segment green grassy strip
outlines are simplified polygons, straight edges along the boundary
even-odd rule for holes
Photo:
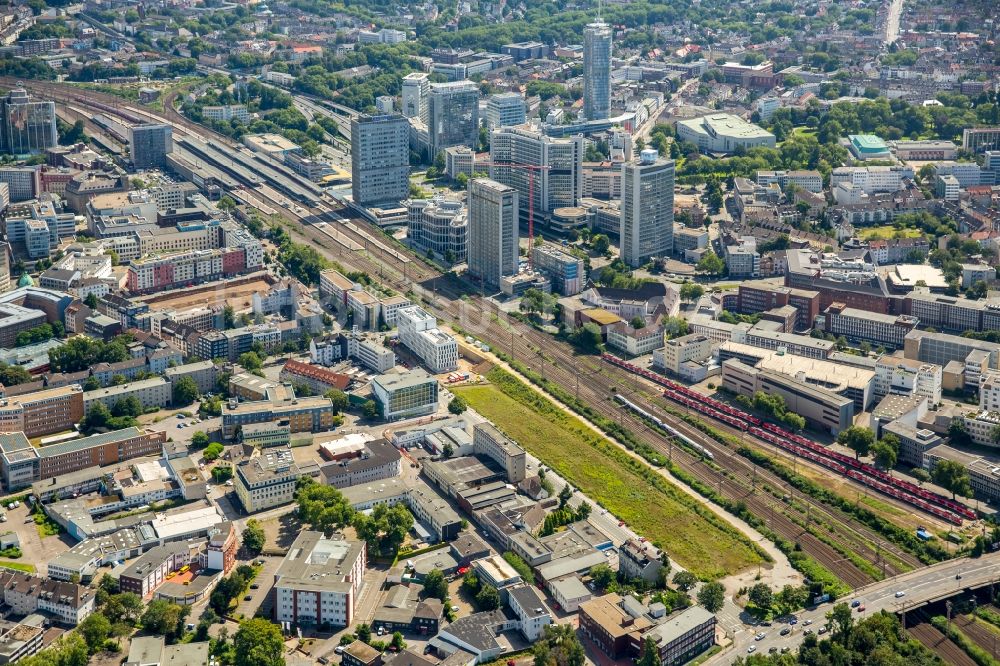
[[[931,564],[951,558],[949,553],[935,544],[921,541],[915,534],[879,516],[870,510],[825,489],[809,479],[795,473],[783,465],[746,445],[741,445],[737,438],[719,432],[698,418],[673,409],[667,409],[673,414],[724,444],[737,446],[736,452],[780,477],[801,492],[823,503],[834,507],[852,516],[906,551],[916,556],[922,563]]]
[[[974,612],[975,616],[996,627],[1000,628],[1000,614],[990,608],[983,606],[978,606]]]
[[[957,645],[979,666],[1000,666],[1000,662],[995,659],[985,650],[953,624],[949,624],[946,618],[942,616],[936,616],[931,619],[931,624],[945,635],[953,642]]]
[[[824,584],[824,593],[830,594],[832,598],[838,598],[848,593],[851,589],[832,572],[810,556],[798,549],[796,544],[781,538],[767,527],[763,520],[749,511],[743,503],[730,501],[667,460],[649,446],[639,442],[631,432],[613,421],[599,414],[560,387],[538,373],[499,353],[501,358],[533,383],[601,429],[606,434],[641,456],[654,466],[666,468],[673,476],[690,487],[704,497],[746,522],[774,544],[789,560],[791,566],[811,580]],[[774,561],[771,557],[753,544],[767,561]]]
[[[674,487],[650,466],[612,446],[600,447],[599,453],[618,465],[626,467],[663,493],[684,506],[731,538],[739,542],[765,561],[772,561],[771,557],[755,543],[713,512]],[[559,408],[529,389],[517,378],[499,367],[494,367],[486,376],[503,394],[540,413]],[[655,466],[664,468],[708,499],[725,507],[728,502],[709,488],[643,444],[642,448],[649,453],[649,458],[643,457]],[[624,432],[627,436],[624,441],[618,440],[633,451],[637,442],[629,431],[618,428],[616,423],[614,432]]]

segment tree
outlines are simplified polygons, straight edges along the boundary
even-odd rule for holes
[[[102,649],[104,645],[111,633],[111,623],[103,614],[95,612],[89,615],[83,622],[78,625],[78,630],[85,640],[90,652],[93,654]]]
[[[354,517],[354,509],[338,490],[330,486],[318,484],[309,479],[311,483],[299,488],[297,498],[300,519],[317,530],[327,533],[335,529],[340,529],[351,523]]]
[[[616,580],[616,575],[613,569],[607,564],[602,563],[594,565],[588,572],[594,585],[602,591],[607,589]]]
[[[173,383],[173,403],[180,406],[192,404],[197,398],[200,392],[194,379],[188,376],[184,376]]]
[[[911,474],[921,485],[926,482],[931,480],[931,475],[927,471],[922,468],[914,468],[911,472]]]
[[[692,588],[697,584],[697,577],[689,571],[678,571],[673,577],[672,582],[680,589],[685,592],[686,592]]]
[[[711,613],[717,613],[723,608],[725,599],[725,588],[721,583],[714,581],[702,586],[697,595],[697,599],[699,604]]]
[[[380,416],[380,410],[378,404],[373,400],[367,400],[362,406],[361,410],[363,417],[369,420],[374,420]]]
[[[564,508],[573,495],[572,487],[565,483],[558,496],[560,509]]]
[[[211,462],[217,459],[221,455],[224,450],[224,446],[218,442],[212,442],[207,446],[203,452],[203,456],[205,460]]]
[[[832,637],[835,641],[846,643],[850,635],[853,624],[853,615],[849,606],[845,603],[838,603],[833,608],[826,616],[832,631]]]
[[[715,254],[712,250],[707,250],[702,256],[696,266],[696,270],[711,275],[720,275],[726,270],[725,262]]]
[[[142,616],[140,621],[142,629],[149,634],[162,635],[167,637],[168,642],[180,635],[183,630],[183,623],[190,611],[190,606],[181,606],[162,599],[155,599],[150,602]]]
[[[352,523],[359,538],[367,542],[370,554],[388,553],[394,555],[402,544],[414,521],[413,517],[404,504],[397,504],[390,506],[379,504],[374,508],[370,514],[355,513]]]
[[[207,447],[210,442],[208,435],[202,431],[197,431],[192,434],[191,443],[193,448],[200,449]]]
[[[84,391],[91,391],[98,390],[101,386],[99,380],[94,376],[89,376],[85,381],[82,387]],[[6,385],[8,383],[2,382]]]
[[[476,603],[480,610],[487,611],[496,609],[500,607],[500,597],[496,588],[487,584],[482,584],[476,595]]]
[[[900,444],[899,438],[890,433],[885,435],[882,439],[874,444],[871,449],[877,465],[882,468],[888,470],[895,466],[897,461]]]
[[[335,413],[341,413],[347,410],[349,406],[349,399],[346,393],[336,389],[332,389],[323,395],[331,401],[333,409]]]
[[[608,236],[604,234],[597,234],[591,238],[591,246],[597,254],[604,255],[610,250],[610,240]]]
[[[773,603],[773,594],[771,588],[764,583],[758,583],[751,587],[748,593],[748,600],[757,607],[765,611],[770,609]]]
[[[551,624],[544,627],[542,635],[532,648],[534,660],[534,666],[582,666],[585,662],[585,652],[572,625],[568,624]]]
[[[568,336],[569,341],[581,352],[589,354],[596,354],[600,352],[603,340],[600,328],[592,322],[587,322],[582,326]]]
[[[651,636],[647,636],[644,640],[642,654],[637,662],[637,666],[661,666],[659,651],[657,644]]]
[[[704,293],[704,288],[700,285],[690,282],[684,282],[680,288],[680,299],[687,301],[697,301]]]
[[[138,621],[142,614],[143,610],[143,603],[141,597],[134,593],[127,592],[111,596],[102,611],[107,618],[114,624],[121,622],[133,625]]]
[[[400,652],[406,648],[406,644],[403,637],[402,632],[397,631],[392,634],[391,646],[398,652]]]
[[[423,582],[424,588],[424,592],[427,597],[436,598],[444,602],[448,595],[448,586],[443,574],[439,569],[432,569],[425,577]]]
[[[239,365],[249,372],[259,371],[263,368],[263,363],[259,355],[253,351],[243,353],[239,356],[238,361]]]
[[[243,532],[242,537],[243,545],[251,556],[259,555],[262,551],[265,544],[266,539],[264,531],[257,520],[251,518],[247,523],[247,525]]]
[[[460,395],[455,395],[448,405],[448,411],[452,414],[459,415],[465,412],[468,406],[465,400]]]
[[[371,640],[371,631],[370,626],[366,623],[361,623],[356,627],[355,632],[357,639],[365,643],[369,643]]]
[[[870,428],[858,426],[852,426],[838,433],[837,442],[850,448],[855,451],[856,459],[862,456],[867,456],[876,439],[874,433]]]
[[[235,310],[231,305],[227,304],[224,308],[223,312],[224,320],[224,328],[225,330],[236,328]]]
[[[98,299],[95,293],[91,291],[84,300],[85,305],[93,310],[98,307]]]
[[[931,471],[931,476],[934,482],[952,493],[952,500],[957,494],[965,497],[970,497],[972,493],[968,471],[961,462],[942,459],[937,461]]]
[[[241,666],[285,666],[283,637],[278,626],[268,620],[260,618],[254,618],[241,623],[240,628],[234,636],[234,643],[235,663]]]

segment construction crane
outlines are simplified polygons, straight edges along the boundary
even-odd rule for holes
[[[487,162],[478,164],[492,168],[496,167],[516,169],[522,169],[528,172],[529,189],[528,198],[528,239],[529,243],[527,256],[529,270],[533,269],[533,262],[532,251],[534,244],[533,237],[534,189],[536,172],[546,171],[552,168],[547,165],[538,165],[523,163],[501,161],[503,162]]]

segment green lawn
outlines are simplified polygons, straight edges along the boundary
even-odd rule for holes
[[[911,228],[907,228],[900,230],[890,225],[879,226],[862,229],[857,233],[861,240],[886,240],[898,237],[905,238],[918,238],[923,234],[919,229]]]
[[[30,573],[34,573],[36,570],[35,566],[29,563],[24,563],[5,560],[0,560],[0,568],[6,568]]]
[[[568,414],[507,373],[494,369],[490,374],[492,385],[457,387],[452,391],[462,396],[477,411],[583,492],[624,521],[637,532],[666,550],[672,558],[701,578],[710,579],[732,574],[763,562],[765,558],[746,537],[691,497],[671,484],[645,463],[634,459],[572,415]]]

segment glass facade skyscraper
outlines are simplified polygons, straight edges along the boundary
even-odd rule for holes
[[[602,19],[587,25],[584,31],[584,71],[583,75],[584,91],[584,115],[589,120],[607,119],[610,115],[611,79],[612,33],[610,26],[602,21]]]

